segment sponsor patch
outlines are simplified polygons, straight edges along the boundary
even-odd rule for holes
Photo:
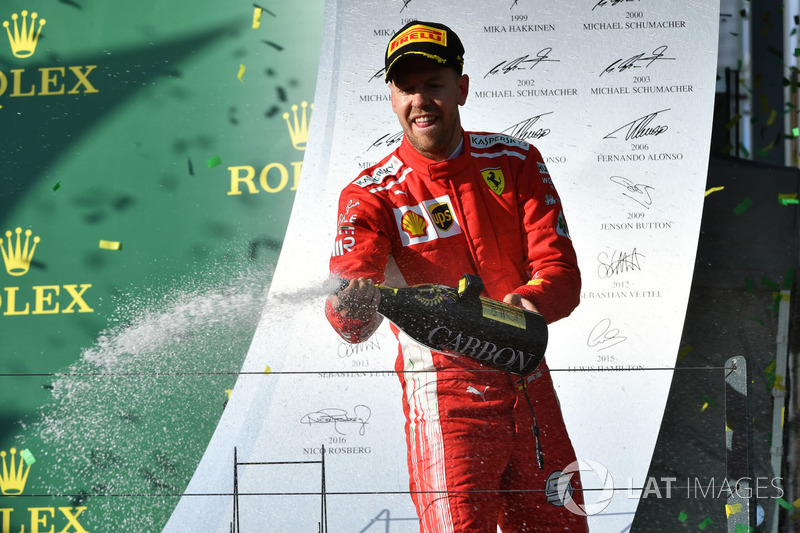
[[[549,172],[544,162],[537,162],[538,169],[541,174],[549,176]]]
[[[412,238],[418,238],[427,235],[428,222],[423,217],[413,211],[408,211],[401,217],[401,228]]]
[[[447,47],[447,38],[446,33],[442,30],[421,24],[417,24],[412,26],[391,41],[387,49],[387,57],[400,48],[410,43],[429,42],[441,45]]]
[[[571,240],[565,220],[562,212],[559,212],[557,226],[556,230],[558,234]]]
[[[364,175],[357,179],[354,183],[363,188],[381,183],[386,176],[396,176],[402,165],[402,162],[396,157],[393,155],[387,163],[380,167],[373,169],[372,173]]]
[[[505,179],[501,168],[498,167],[492,168],[483,169],[480,171],[483,178],[486,183],[493,192],[499,196],[503,193],[505,185]]]
[[[414,245],[440,238],[446,238],[463,233],[452,207],[449,196],[445,195],[434,199],[428,200],[417,205],[403,206],[393,210],[401,241],[404,246]]]
[[[445,202],[440,202],[440,203],[429,205],[427,207],[433,221],[437,228],[441,229],[443,231],[447,231],[452,227],[454,220],[449,203]]]
[[[497,134],[490,134],[486,135],[476,134],[470,134],[470,141],[471,145],[482,148],[486,148],[498,144],[502,144],[519,147],[527,150],[530,146],[528,142],[507,135]]]
[[[558,507],[562,507],[567,503],[572,500],[572,495],[574,490],[571,484],[572,473],[564,475],[560,469],[551,473],[548,477],[545,484],[545,494],[547,502]],[[563,500],[561,495],[564,495]]]

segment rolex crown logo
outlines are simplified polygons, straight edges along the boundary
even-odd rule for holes
[[[14,496],[21,494],[24,489],[31,466],[35,461],[28,450],[24,450],[20,453],[18,466],[16,462],[16,448],[10,448],[10,465],[8,465],[6,460],[7,452],[4,450],[0,452],[0,458],[2,461],[2,472],[0,472],[0,491],[3,495]]]
[[[41,31],[42,26],[46,23],[45,19],[39,19],[37,28],[36,22],[38,15],[36,12],[31,13],[30,27],[27,19],[28,13],[27,9],[21,12],[22,18],[22,26],[20,31],[18,23],[18,14],[14,13],[11,17],[14,25],[14,30],[12,35],[9,21],[4,21],[3,24],[7,31],[13,55],[20,58],[26,58],[32,56],[35,51]]]
[[[304,101],[301,104],[302,109],[301,118],[298,120],[298,105],[291,106],[294,121],[290,121],[290,113],[286,112],[283,115],[288,127],[291,140],[294,147],[299,150],[305,150],[309,134],[309,118],[307,113],[308,103]],[[311,109],[313,109],[313,104],[310,105]]]
[[[21,239],[22,228],[17,227],[15,232],[16,234],[16,243],[12,242],[12,233],[10,230],[6,231],[6,241],[0,240],[0,247],[7,272],[13,276],[22,276],[28,272],[35,250],[36,246],[40,241],[40,237],[36,236],[33,239],[33,245],[31,246],[31,238],[32,231],[29,229],[25,231],[24,246]]]

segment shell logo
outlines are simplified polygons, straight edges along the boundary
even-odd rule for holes
[[[412,211],[408,211],[403,216],[401,220],[401,224],[404,231],[405,231],[413,238],[425,236],[427,232],[428,223],[422,216]]]

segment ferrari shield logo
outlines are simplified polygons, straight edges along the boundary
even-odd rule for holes
[[[491,190],[499,196],[503,193],[505,185],[505,180],[501,168],[489,168],[481,170],[481,175]]]
[[[428,206],[431,217],[436,226],[443,231],[447,231],[453,224],[454,220],[449,203],[444,202],[433,204]]]

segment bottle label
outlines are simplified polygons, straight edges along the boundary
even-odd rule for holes
[[[501,322],[522,329],[526,329],[526,321],[524,313],[521,309],[517,309],[511,306],[492,300],[481,298],[482,310],[483,317],[492,320]]]

